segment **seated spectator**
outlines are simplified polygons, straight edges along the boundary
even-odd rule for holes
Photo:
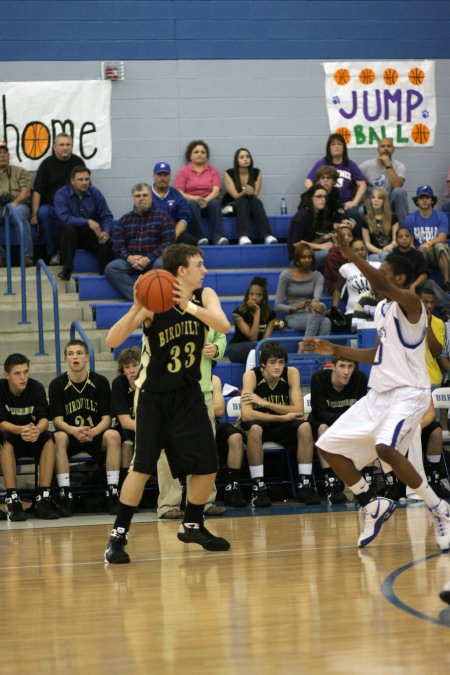
[[[95,459],[99,466],[105,466],[107,483],[106,496],[107,511],[111,514],[116,514],[118,506],[118,487],[120,474],[121,452],[121,439],[118,431],[111,429],[111,389],[107,378],[100,374],[89,370],[89,351],[87,345],[81,340],[70,340],[64,348],[64,359],[68,366],[68,371],[52,380],[49,386],[49,402],[55,430],[54,434],[56,450],[56,475],[59,491],[60,516],[65,517],[73,516],[73,496],[70,486],[70,477],[69,458],[81,452],[88,454]]]
[[[401,256],[407,258],[413,266],[415,279],[409,288],[414,291],[424,288],[434,292],[436,296],[436,309],[444,316],[450,315],[450,299],[446,292],[433,280],[428,278],[429,271],[426,264],[425,257],[421,251],[414,248],[412,235],[409,229],[405,226],[400,226],[396,234],[396,246],[393,250],[392,254]]]
[[[54,205],[60,243],[60,256],[63,269],[58,275],[60,279],[66,281],[70,280],[73,268],[73,260],[77,248],[82,248],[97,255],[100,274],[103,274],[106,266],[112,258],[112,247],[110,237],[112,229],[113,217],[105,199],[100,191],[91,185],[90,170],[83,166],[78,166],[71,170],[71,183],[63,186],[54,195]]]
[[[188,201],[191,212],[191,221],[187,230],[197,239],[197,245],[207,245],[209,241],[202,222],[202,217],[207,217],[211,225],[213,242],[220,245],[229,244],[228,240],[224,235],[221,207],[219,199],[221,186],[221,181],[219,172],[207,163],[210,154],[208,145],[203,140],[194,140],[189,143],[186,149],[185,158],[188,164],[177,172],[174,185]]]
[[[112,237],[112,243],[115,259],[108,264],[105,270],[105,276],[121,295],[128,300],[132,301],[134,296],[134,287],[136,276],[150,270],[162,267],[162,252],[169,246],[175,243],[175,225],[166,210],[161,210],[153,206],[151,187],[145,183],[137,183],[132,189],[134,209],[122,217],[114,229]]]
[[[270,233],[270,226],[263,203],[259,198],[262,185],[262,172],[253,166],[253,159],[250,151],[245,148],[239,148],[234,155],[233,168],[228,169],[224,175],[224,184],[226,192],[222,200],[222,206],[232,205],[233,209],[236,214],[239,244],[251,244],[250,231],[250,219],[254,222],[257,232],[257,237],[267,244],[277,243],[277,239]]]
[[[82,158],[73,153],[73,138],[63,131],[55,136],[52,154],[44,159],[38,167],[34,182],[31,206],[31,224],[38,225],[41,233],[40,238],[45,246],[49,260],[49,265],[60,265],[60,254],[56,252],[55,237],[55,230],[57,226],[54,205],[54,196],[57,190],[70,182],[73,168],[85,165]]]
[[[9,522],[25,521],[27,517],[17,492],[16,460],[20,458],[34,458],[39,464],[39,487],[34,498],[34,510],[37,518],[49,520],[59,518],[59,513],[50,497],[50,493],[55,461],[55,447],[52,436],[48,430],[49,418],[49,411],[47,399],[43,385],[29,376],[29,359],[22,354],[14,353],[8,356],[4,363],[4,379],[0,380],[0,426],[2,447],[0,455],[3,478],[6,489],[6,515]]]
[[[421,435],[422,448],[424,455],[424,468],[428,483],[440,498],[447,499],[450,497],[450,492],[448,489],[448,481],[446,477],[446,471],[442,455],[444,451],[442,439],[442,428],[439,422],[435,418],[435,409],[431,400],[429,410],[425,415],[421,423],[422,430]]]
[[[351,330],[354,305],[358,297],[363,293],[372,291],[370,284],[366,278],[354,263],[348,262],[340,267],[337,285],[332,297],[332,306],[338,309],[344,285],[348,296],[345,312],[347,320],[348,329]],[[367,260],[368,254],[367,249],[364,243],[361,239],[354,239],[350,247],[362,258]],[[369,262],[372,267],[379,268],[381,264],[380,262]]]
[[[443,195],[442,202],[442,211],[446,213],[450,213],[450,167],[449,167],[447,175],[446,186],[446,188]]]
[[[327,141],[325,157],[317,161],[309,172],[304,184],[307,189],[311,186],[316,179],[316,173],[318,168],[323,165],[332,166],[339,172],[339,178],[335,186],[339,189],[345,212],[347,217],[351,217],[357,222],[357,230],[355,234],[359,236],[361,222],[359,208],[363,201],[367,186],[364,176],[356,163],[348,158],[348,152],[344,137],[338,133],[334,133],[329,136]]]
[[[381,188],[375,188],[372,192],[370,196],[366,214],[363,220],[362,237],[369,253],[368,260],[382,262],[393,250],[395,246],[395,236],[399,226],[397,221],[397,217],[391,211],[387,192]]]
[[[25,267],[30,267],[34,265],[33,254],[33,245],[31,231],[30,216],[31,177],[28,171],[21,167],[10,164],[10,154],[5,141],[0,141],[0,225],[4,225],[5,215],[4,209],[8,204],[14,208],[17,216],[23,224]],[[6,267],[6,262],[5,249],[0,246],[0,267]],[[19,237],[19,228],[14,219],[10,218],[10,222]]]
[[[159,162],[154,166],[153,173],[152,200],[152,204],[155,209],[166,211],[170,218],[175,223],[175,239],[176,243],[196,244],[196,239],[192,235],[188,233],[187,229],[191,216],[191,212],[187,201],[183,195],[170,184],[171,176],[171,168],[169,164],[165,162]]]
[[[293,216],[289,228],[287,240],[289,260],[293,261],[295,247],[299,244],[309,244],[315,254],[315,266],[322,271],[329,250],[333,244],[333,235],[331,231],[325,233],[324,217],[327,194],[326,189],[319,183],[314,183],[302,197],[297,213]]]
[[[121,475],[120,483],[122,483],[129,468],[133,454],[134,448],[135,430],[134,397],[136,389],[135,381],[139,372],[141,356],[141,350],[137,347],[123,349],[120,353],[118,359],[118,365],[119,375],[113,380],[111,390],[111,416],[116,418],[119,425],[119,431],[121,438]]]
[[[449,226],[446,214],[437,211],[433,208],[438,201],[430,185],[422,185],[417,188],[416,195],[413,200],[418,208],[414,213],[408,215],[404,224],[410,231],[414,239],[414,246],[424,254],[428,267],[440,270],[443,280],[443,287],[446,292],[450,292],[450,274],[449,270],[450,258],[450,251],[447,243],[447,239]]]
[[[403,224],[405,219],[408,214],[408,201],[407,192],[404,187],[406,171],[405,164],[393,159],[393,155],[395,150],[392,138],[380,138],[378,142],[378,157],[366,161],[361,164],[360,168],[368,184],[369,197],[374,188],[383,188],[388,194],[392,210],[396,213],[399,223]]]
[[[339,275],[339,268],[348,261],[342,254],[338,246],[334,244],[328,251],[325,261],[324,271],[325,287],[325,291],[327,295],[332,295],[335,289]],[[353,222],[352,224],[348,218],[339,224],[338,228],[345,240],[351,243],[353,239]]]
[[[444,322],[433,314],[436,304],[436,297],[433,291],[423,288],[421,288],[416,291],[425,307],[428,320],[428,327],[426,341],[425,359],[432,389],[441,386],[443,375],[438,360],[443,351],[445,340],[445,329]]]
[[[324,278],[320,272],[312,269],[314,265],[314,253],[310,245],[306,243],[300,243],[295,247],[293,267],[283,271],[280,275],[277,288],[275,304],[275,311],[285,313],[286,322],[289,328],[304,332],[305,337],[320,335],[328,335],[331,331],[331,321],[325,316],[326,307],[320,300],[323,294]]]
[[[276,342],[267,342],[261,346],[260,366],[244,373],[241,400],[241,418],[238,424],[247,435],[247,454],[252,482],[252,490],[251,505],[255,507],[269,507],[271,503],[264,480],[264,459],[263,442],[268,441],[276,442],[288,449],[296,452],[298,468],[297,500],[306,504],[319,504],[320,500],[315,489],[312,478],[313,439],[310,425],[304,423],[303,395],[300,386],[300,376],[297,368],[287,366],[288,355],[284,347]]]
[[[317,440],[335,421],[359,399],[367,394],[367,378],[364,373],[358,370],[356,362],[341,356],[333,356],[331,368],[322,369],[314,373],[311,380],[311,412],[306,420],[312,429],[313,438]],[[320,460],[325,476],[325,487],[328,503],[333,504],[345,503],[347,499],[343,491],[344,486],[318,450]]]
[[[342,222],[346,217],[340,191],[336,186],[339,179],[339,173],[335,167],[325,165],[319,167],[316,172],[316,182],[320,183],[326,190],[327,194],[324,217],[324,225],[327,231],[331,231],[336,228],[336,224]],[[355,225],[357,223],[353,221]]]
[[[233,310],[232,315],[235,325],[235,331],[228,346],[226,356],[234,363],[245,363],[249,353],[256,345],[260,339],[271,337],[276,317],[275,311],[270,308],[267,285],[267,280],[263,277],[255,276],[246,291],[242,304]]]

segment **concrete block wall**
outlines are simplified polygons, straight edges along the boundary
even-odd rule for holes
[[[361,60],[436,59],[436,79],[438,122],[436,145],[429,149],[401,148],[396,156],[408,166],[407,185],[411,195],[419,183],[430,182],[439,194],[444,186],[449,161],[450,133],[450,2],[444,1],[417,2],[408,0],[382,1],[260,1],[256,0],[150,1],[112,0],[74,3],[66,0],[35,2],[24,0],[14,3],[0,1],[0,56],[3,81],[94,79],[100,76],[102,60],[116,59],[125,61],[125,81],[113,83],[111,116],[112,120],[113,159],[111,169],[93,172],[93,183],[103,191],[116,218],[131,208],[130,187],[139,180],[151,180],[151,168],[157,160],[169,161],[175,171],[184,164],[184,148],[192,138],[203,138],[211,147],[211,163],[222,172],[231,165],[234,152],[240,146],[249,147],[264,176],[262,197],[269,213],[278,213],[280,198],[285,195],[290,213],[295,210],[307,171],[324,152],[328,129],[322,60]],[[374,155],[370,149],[354,149],[349,156],[359,163]]]

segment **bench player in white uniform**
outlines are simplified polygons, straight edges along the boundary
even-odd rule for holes
[[[357,255],[338,234],[338,244],[343,254],[361,270],[382,300],[377,306],[375,320],[378,336],[378,346],[372,349],[356,349],[313,338],[304,339],[305,350],[325,354],[333,354],[373,364],[369,381],[370,392],[346,412],[320,437],[317,444],[326,460],[354,494],[363,514],[363,527],[357,544],[363,548],[376,537],[384,521],[391,517],[396,505],[390,498],[378,497],[361,476],[360,469],[377,458],[389,464],[399,479],[414,490],[426,503],[433,516],[438,547],[444,550],[450,548],[450,509],[448,504],[440,499],[405,457],[411,439],[428,407],[430,398],[430,386],[425,363],[425,341],[427,329],[426,311],[418,296],[406,288],[413,279],[413,271],[411,265],[398,256],[389,256],[382,264],[380,270],[375,269],[365,260]]]

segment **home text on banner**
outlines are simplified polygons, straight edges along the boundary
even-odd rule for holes
[[[343,135],[349,147],[366,147],[376,145],[379,139],[385,137],[392,137],[396,146],[427,147],[434,145],[436,122],[436,111],[434,61],[400,61],[398,62],[334,62],[324,63],[325,77],[326,101],[331,132]]]
[[[36,170],[43,158],[51,154],[55,136],[63,131],[73,137],[73,152],[83,158],[90,169],[106,169],[111,167],[111,126],[110,121],[111,81],[61,81],[0,83],[0,103],[1,107],[0,138],[6,140],[11,156],[11,164],[21,165],[29,170]]]

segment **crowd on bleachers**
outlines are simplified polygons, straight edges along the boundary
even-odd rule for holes
[[[377,267],[391,254],[406,257],[413,265],[416,277],[412,287],[419,293],[428,311],[427,360],[432,386],[439,386],[449,367],[450,305],[450,250],[447,244],[450,207],[450,168],[441,211],[434,209],[438,200],[430,184],[419,185],[413,198],[417,209],[409,214],[404,165],[393,158],[394,147],[391,139],[380,139],[377,157],[359,166],[349,158],[345,140],[338,134],[329,135],[325,155],[310,169],[286,238],[290,265],[280,273],[273,309],[270,304],[267,282],[263,275],[255,276],[232,312],[234,331],[230,343],[208,357],[212,363],[224,357],[243,365],[259,340],[270,337],[284,329],[305,337],[355,331],[363,322],[372,321],[376,300],[369,283],[354,265],[344,259],[333,238],[338,229],[358,254]],[[32,191],[29,173],[10,164],[7,143],[0,141],[0,197],[3,207],[10,204],[24,225],[25,265],[33,265],[31,226],[39,225],[39,234],[49,265],[62,265],[59,278],[70,280],[77,247],[96,253],[100,270],[124,299],[132,300],[136,275],[162,266],[163,250],[175,243],[228,246],[222,216],[236,215],[239,247],[249,245],[256,230],[256,239],[266,244],[276,244],[261,197],[262,175],[247,148],[238,148],[222,182],[219,172],[209,164],[209,146],[202,140],[192,141],[185,150],[186,165],[179,170],[171,187],[171,166],[162,160],[154,165],[152,184],[141,182],[132,187],[133,209],[115,222],[103,194],[91,184],[90,172],[81,158],[73,154],[71,137],[60,133],[55,140],[52,156],[40,163]],[[41,419],[54,422],[55,432],[52,436],[43,422],[39,429],[36,459],[42,463],[34,507],[37,516],[47,518],[72,515],[74,510],[69,461],[82,447],[106,468],[105,509],[115,514],[121,477],[129,465],[134,424],[131,401],[138,364],[137,353],[129,350],[119,358],[120,375],[113,384],[113,397],[104,381],[92,383],[98,375],[88,371],[88,354],[81,342],[67,346],[65,356],[69,368],[62,383],[50,385],[50,406]],[[234,426],[218,434],[218,445],[226,467],[225,504],[238,507],[248,504],[239,486],[246,436]],[[308,437],[307,426],[300,425],[286,443],[298,459],[297,498],[306,503],[316,503],[317,493],[311,478],[313,440],[326,420],[317,419],[317,409],[311,413],[316,425]],[[443,496],[448,496],[439,445],[439,424],[431,419],[423,440],[428,479]],[[23,446],[15,452],[15,443],[4,443],[1,457],[7,492],[7,513],[12,521],[26,518],[17,495],[12,459],[23,457]],[[261,451],[250,434],[249,464],[252,481],[251,503],[255,506],[270,505],[263,479]],[[162,517],[180,517],[182,490],[166,481],[157,513]],[[103,387],[102,403],[91,404],[99,418],[80,413],[73,401],[86,398],[85,386]],[[331,388],[339,398],[354,375],[354,366],[343,377],[343,364],[331,364]],[[333,504],[343,500],[342,485],[325,466],[326,495]],[[11,378],[5,365],[4,396],[21,395],[28,376],[11,389]],[[216,418],[224,418],[220,386],[209,390]],[[385,490],[398,498],[401,493],[397,482],[388,474]],[[58,490],[57,508],[49,496],[54,465]],[[290,382],[293,397],[297,406],[302,395],[300,383]],[[213,494],[207,505],[210,514],[221,513]],[[275,354],[288,367],[289,357],[282,352]],[[74,400],[62,402],[68,385]],[[73,417],[67,422],[64,407],[73,409]],[[0,266],[5,266],[4,250],[0,249]],[[18,437],[29,444],[27,433]],[[37,426],[34,417],[25,424]],[[244,417],[249,401],[243,402]],[[157,474],[166,475],[163,465]]]

